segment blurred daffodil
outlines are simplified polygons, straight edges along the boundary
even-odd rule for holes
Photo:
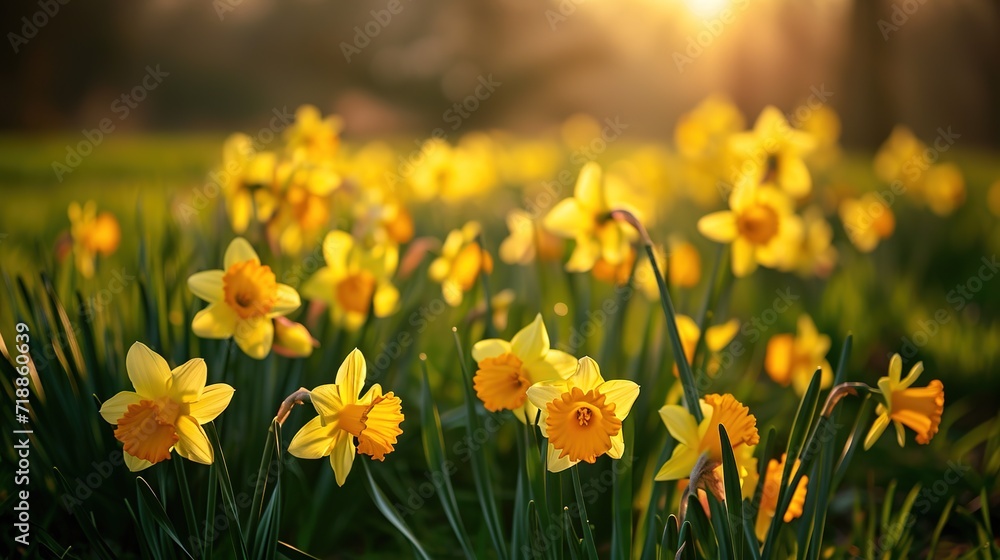
[[[538,410],[527,398],[528,388],[536,383],[568,378],[577,370],[577,359],[565,352],[550,348],[550,341],[541,314],[537,314],[533,322],[516,333],[510,342],[499,339],[488,339],[477,342],[472,349],[472,357],[479,364],[473,379],[473,385],[477,395],[489,411],[511,410],[521,422],[534,423]]]
[[[708,327],[705,334],[705,346],[710,353],[718,353],[732,342],[739,330],[739,321],[735,318],[724,323]],[[701,331],[697,324],[691,317],[681,314],[676,314],[676,320],[678,332],[686,359],[690,365],[694,358],[698,342],[701,336]],[[674,376],[679,376],[678,367],[675,363],[673,370]],[[717,369],[719,364],[715,364],[711,369]]]
[[[542,412],[539,424],[543,436],[548,438],[547,467],[550,472],[560,472],[582,461],[594,463],[599,456],[606,454],[613,459],[621,459],[625,448],[622,432],[622,425],[638,395],[640,387],[630,380],[615,380],[605,381],[596,362],[587,356],[579,360],[575,373],[563,380],[548,381],[535,384],[528,389],[528,400]]]
[[[894,354],[890,362],[889,375],[879,379],[878,386],[884,402],[879,404],[876,410],[877,417],[864,442],[865,449],[869,449],[877,441],[891,420],[895,426],[898,444],[902,447],[905,443],[904,426],[915,431],[917,444],[928,444],[937,432],[940,424],[945,399],[943,382],[933,379],[927,387],[915,388],[911,387],[923,371],[923,363],[919,362],[913,366],[907,376],[901,380],[902,361],[899,354]]]
[[[609,284],[621,286],[627,284],[632,273],[636,258],[636,251],[630,246],[623,259],[618,264],[613,264],[601,256],[594,264],[591,273],[595,279]]]
[[[793,255],[795,246],[799,243],[802,229],[801,219],[793,213],[793,204],[786,194],[769,185],[764,185],[757,187],[739,187],[733,190],[729,198],[730,210],[717,212],[702,217],[697,224],[698,231],[713,241],[731,244],[732,268],[735,276],[744,277],[753,272],[758,265],[781,269],[789,266],[789,255]]]
[[[695,286],[699,283],[701,276],[701,259],[697,248],[692,244],[679,238],[673,238],[669,241],[668,270],[669,285],[684,288],[690,288]]]
[[[964,203],[966,195],[965,181],[960,169],[954,163],[944,163],[931,166],[923,176],[923,193],[929,207],[934,213],[943,216],[948,216]]]
[[[509,232],[509,236],[502,241],[498,253],[501,260],[508,264],[528,265],[536,260],[549,261],[559,260],[563,252],[563,242],[545,229],[524,210],[517,209],[509,212],[506,221]]]
[[[602,257],[609,265],[618,266],[628,257],[632,241],[638,237],[633,227],[609,218],[610,211],[620,206],[629,210],[615,200],[617,189],[608,188],[603,181],[601,168],[595,163],[589,161],[581,170],[572,197],[560,201],[543,219],[543,226],[556,235],[575,240],[576,245],[565,269],[571,272],[588,272]]]
[[[812,137],[815,141],[815,149],[807,157],[807,162],[822,170],[828,169],[840,159],[841,151],[838,142],[841,131],[841,123],[839,115],[828,105],[822,104],[817,107],[810,107],[806,115],[798,124],[801,130]]]
[[[815,148],[816,142],[810,134],[792,127],[777,107],[768,106],[761,112],[752,131],[731,135],[730,148],[736,157],[732,183],[735,187],[755,185],[767,182],[775,184],[791,197],[798,199],[810,194],[812,186],[811,176],[803,158]]]
[[[274,321],[275,338],[273,348],[276,354],[292,358],[311,356],[314,348],[319,346],[318,341],[312,336],[304,325],[290,320],[284,317],[276,317]]]
[[[442,248],[441,255],[432,262],[429,269],[429,274],[432,280],[441,283],[443,296],[448,304],[455,307],[461,304],[464,294],[472,289],[478,280],[481,272],[489,274],[493,271],[493,258],[477,241],[481,228],[479,222],[469,221],[460,229],[452,230],[447,236]]]
[[[877,177],[887,183],[899,182],[908,189],[918,189],[921,177],[924,171],[923,160],[923,154],[927,147],[924,143],[917,138],[910,129],[904,126],[896,126],[877,152],[874,159],[874,166]]]
[[[802,234],[794,262],[794,268],[798,274],[805,277],[814,276],[824,278],[829,276],[835,266],[838,256],[836,248],[832,245],[833,235],[833,229],[818,206],[811,206],[802,213]]]
[[[449,202],[456,202],[487,194],[496,183],[496,173],[492,142],[485,134],[470,134],[462,138],[457,146],[452,147],[447,141],[437,138],[431,138],[422,145],[419,151],[419,157],[409,173],[409,182],[417,199],[424,201],[439,198]]]
[[[223,383],[206,386],[207,368],[203,359],[195,358],[171,370],[165,360],[142,343],[136,342],[130,348],[126,357],[126,369],[135,391],[121,391],[102,404],[100,414],[108,423],[116,425],[115,438],[124,444],[124,461],[131,472],[140,471],[169,458],[172,450],[182,457],[198,463],[213,464],[214,452],[202,425],[213,420],[222,413],[229,404],[234,392],[232,387]]]
[[[846,199],[842,201],[839,210],[840,217],[850,241],[860,251],[866,253],[873,251],[878,245],[882,239],[888,238],[893,233],[895,226],[895,218],[893,212],[885,202],[873,193],[867,193],[858,199]]]
[[[226,207],[234,233],[241,234],[245,232],[252,218],[261,223],[266,223],[278,208],[279,194],[274,180],[277,161],[276,154],[268,151],[258,151],[252,139],[245,134],[237,133],[228,137],[223,146],[223,161],[217,174],[223,178],[221,187],[226,201]]]
[[[88,201],[82,207],[78,202],[73,202],[69,205],[68,212],[70,223],[70,234],[75,265],[77,269],[83,277],[88,278],[93,277],[95,269],[95,260],[98,254],[106,257],[114,253],[118,248],[121,237],[121,231],[118,221],[112,213],[104,211],[98,214],[95,201]]]
[[[328,165],[313,165],[288,162],[284,162],[278,166],[276,180],[283,186],[280,202],[276,212],[268,224],[268,233],[271,239],[277,240],[278,244],[284,254],[298,255],[304,247],[312,245],[329,222],[332,202],[331,195],[341,184],[341,177]]]
[[[276,277],[269,266],[262,265],[256,252],[246,239],[238,237],[229,244],[224,257],[224,269],[209,270],[196,273],[188,278],[188,286],[193,294],[209,303],[208,307],[198,312],[193,319],[192,328],[196,335],[204,338],[223,339],[233,337],[242,351],[256,359],[264,359],[271,350],[274,333],[273,318],[283,316],[298,308],[300,304],[299,294],[290,286],[276,282]]]
[[[401,409],[401,400],[391,392],[383,394],[381,386],[375,383],[365,394],[361,395],[366,379],[366,362],[361,352],[355,348],[347,357],[338,370],[334,384],[321,385],[310,392],[311,401],[318,415],[303,426],[295,435],[289,445],[288,452],[297,457],[307,459],[317,459],[328,456],[338,485],[342,487],[351,470],[356,453],[361,453],[384,462],[385,455],[393,451],[399,435],[403,433],[399,426],[404,419]]]
[[[755,416],[749,413],[749,409],[738,401],[730,394],[711,394],[705,396],[700,402],[704,417],[700,425],[686,408],[678,405],[666,405],[660,409],[659,413],[668,430],[677,443],[670,458],[661,468],[654,478],[658,481],[676,480],[689,477],[700,456],[705,454],[710,464],[722,464],[722,451],[718,425],[724,425],[734,451],[741,446],[752,446],[760,442]]]
[[[765,362],[765,369],[770,377],[779,384],[786,387],[791,384],[798,395],[804,394],[817,368],[822,369],[820,389],[825,389],[831,386],[833,379],[832,369],[826,358],[831,343],[830,337],[819,333],[811,317],[804,314],[799,316],[796,334],[780,334],[772,336],[767,343]]]
[[[294,123],[285,132],[286,148],[295,160],[322,161],[333,156],[336,152],[340,144],[339,134],[343,124],[341,119],[334,114],[323,118],[321,112],[313,105],[302,105],[296,110]]]
[[[761,493],[760,503],[755,524],[755,532],[758,539],[764,541],[771,523],[776,513],[778,496],[780,489],[791,482],[783,480],[782,476],[785,465],[786,455],[782,454],[781,462],[771,459],[768,463]],[[788,523],[802,515],[807,493],[808,477],[803,475],[796,487],[783,517],[783,522]],[[797,458],[790,473],[789,478],[793,480],[801,463]]]
[[[391,243],[374,243],[369,248],[346,232],[336,230],[327,234],[323,243],[323,252],[326,265],[309,278],[302,288],[303,295],[308,299],[326,302],[330,307],[330,316],[334,323],[352,330],[359,328],[372,311],[376,317],[387,317],[397,310],[400,294],[391,279],[398,264],[398,250],[396,245]]]

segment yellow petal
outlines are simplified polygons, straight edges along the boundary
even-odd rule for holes
[[[574,191],[574,198],[578,200],[584,207],[596,212],[607,209],[607,205],[602,186],[602,171],[599,165],[595,162],[591,161],[584,165],[580,172]]]
[[[228,270],[232,265],[248,261],[253,261],[259,264],[260,260],[256,252],[248,241],[241,237],[236,237],[231,242],[227,248],[224,257],[224,269]]]
[[[319,414],[324,425],[328,424],[338,417],[343,405],[340,395],[338,386],[334,384],[326,384],[314,388],[311,392],[311,401],[314,407]]]
[[[274,305],[268,315],[270,318],[286,315],[298,308],[301,304],[300,296],[296,290],[290,286],[283,284],[277,284],[276,300]]]
[[[781,159],[778,169],[778,174],[777,181],[785,191],[794,198],[801,198],[809,194],[811,187],[811,180],[808,169],[804,161],[798,157],[792,157],[785,155]]]
[[[897,389],[900,390],[909,388],[917,379],[922,373],[924,368],[922,362],[919,362],[913,366],[908,374],[898,385]]]
[[[899,385],[901,376],[902,364],[901,358],[899,354],[894,354],[890,361],[889,370],[889,377],[891,381],[891,386],[894,388]]]
[[[566,270],[570,272],[588,272],[593,268],[596,262],[601,255],[601,245],[597,240],[591,237],[577,237],[576,244],[569,260],[565,266]]]
[[[253,202],[248,192],[244,191],[237,191],[227,198],[227,208],[234,233],[241,234],[247,229],[252,214]]]
[[[723,324],[710,327],[706,330],[706,344],[709,349],[714,352],[720,351],[728,345],[735,337],[739,330],[739,320],[734,318]]]
[[[657,481],[662,481],[677,480],[690,477],[691,472],[698,459],[698,455],[696,451],[684,445],[677,445],[674,449],[670,458],[660,469],[657,473],[654,479]]]
[[[620,429],[618,433],[610,437],[611,441],[611,448],[607,451],[607,455],[613,459],[621,459],[625,450],[625,446],[623,437],[623,433]]]
[[[129,349],[126,359],[127,372],[130,380],[139,395],[148,398],[155,399],[165,395],[167,388],[167,383],[170,378],[170,370],[165,360],[142,343],[136,341]]]
[[[335,382],[340,392],[340,399],[343,404],[348,404],[356,402],[363,388],[366,378],[366,361],[361,351],[355,348],[345,359],[338,370],[336,377]]]
[[[318,300],[333,304],[336,283],[339,279],[330,266],[321,268],[308,279],[303,285],[301,291],[302,296],[310,300]]]
[[[577,370],[572,377],[568,379],[571,386],[578,387],[585,392],[592,390],[604,382],[598,364],[592,358],[585,356],[578,361],[578,366]]]
[[[560,458],[561,450],[558,450],[550,443],[547,450],[547,471],[555,473],[563,471],[575,465],[578,461],[571,460],[568,455]]]
[[[512,352],[511,344],[506,341],[499,339],[486,339],[478,342],[473,345],[471,352],[473,358],[477,363],[488,358],[494,358],[506,353]]]
[[[175,426],[179,438],[174,448],[179,455],[197,463],[206,464],[212,464],[214,457],[213,449],[203,428],[191,416],[183,415],[178,417]]]
[[[620,420],[624,420],[629,413],[631,408],[639,394],[640,388],[636,383],[628,380],[616,380],[605,381],[597,387],[598,392],[606,397],[606,402],[615,404],[614,415]]]
[[[735,277],[745,277],[752,273],[757,267],[757,263],[754,252],[754,247],[747,241],[741,238],[737,238],[731,245],[732,259],[732,268]]]
[[[543,416],[545,415],[546,405],[561,396],[566,390],[565,384],[561,383],[537,383],[527,389],[527,397],[530,402],[543,411]]]
[[[400,295],[398,289],[389,281],[384,281],[379,283],[376,289],[373,300],[373,309],[376,317],[386,317],[396,312],[398,308]]]
[[[580,202],[574,198],[569,198],[561,201],[554,206],[543,219],[543,227],[555,235],[567,238],[573,238],[582,233],[587,233],[593,229],[593,217],[582,208]]]
[[[342,430],[339,430],[330,454],[330,460],[338,486],[343,486],[351,469],[355,455],[355,446],[352,435]]]
[[[126,391],[118,393],[112,397],[103,402],[99,412],[104,420],[111,424],[117,424],[119,419],[123,417],[127,411],[129,405],[140,403],[138,402],[143,399],[137,393]]]
[[[237,322],[233,335],[238,347],[249,356],[259,360],[264,359],[271,350],[274,332],[272,319],[264,317],[258,317]]]
[[[328,267],[334,272],[337,277],[343,276],[346,272],[348,257],[354,245],[354,241],[351,235],[346,232],[336,230],[328,233],[323,242],[323,253]]]
[[[575,373],[578,361],[575,357],[568,353],[560,350],[550,349],[545,355],[544,362],[549,365],[554,369],[557,376],[561,379],[567,379]]]
[[[233,335],[239,318],[229,305],[223,302],[209,304],[210,305],[196,314],[192,322],[192,330],[198,337],[217,339],[229,338]]]
[[[511,347],[515,355],[523,361],[530,361],[543,356],[550,346],[550,341],[541,314],[538,313],[532,323],[525,327],[515,334],[511,341]]]
[[[341,432],[336,426],[324,425],[320,416],[316,416],[305,424],[295,435],[289,445],[288,452],[296,457],[306,459],[318,459],[330,454],[335,441],[334,434]]]
[[[672,437],[680,443],[689,447],[696,447],[700,439],[698,426],[693,416],[684,407],[677,405],[665,405],[658,411],[660,416]]]
[[[227,408],[232,398],[234,392],[234,388],[224,383],[208,385],[202,392],[198,401],[190,404],[189,413],[199,424],[204,424],[212,421]]]
[[[877,417],[865,439],[864,444],[865,450],[869,450],[880,437],[889,423],[889,415],[885,413]]]
[[[738,234],[736,216],[732,211],[719,211],[707,215],[700,218],[697,224],[698,231],[707,238],[720,243],[727,243],[733,241]]]
[[[900,447],[905,447],[905,433],[903,424],[899,421],[895,421],[893,422],[895,429],[897,438],[897,442]]]
[[[138,472],[150,467],[153,463],[133,456],[124,451],[124,460],[127,467],[131,472]]]
[[[191,292],[196,296],[211,303],[222,301],[224,298],[224,286],[223,281],[224,271],[220,270],[208,270],[200,272],[194,274],[188,278],[188,286]]]
[[[197,401],[201,396],[207,380],[207,367],[205,361],[200,358],[195,358],[174,369],[168,382],[168,392],[173,400],[183,403],[189,403]]]

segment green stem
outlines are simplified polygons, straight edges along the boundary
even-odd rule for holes
[[[571,468],[573,481],[580,517],[584,538],[584,543],[588,558],[595,560],[598,558],[596,550],[596,546],[593,534],[588,517],[579,475],[579,465],[576,465]]]

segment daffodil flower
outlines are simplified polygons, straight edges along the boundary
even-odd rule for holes
[[[817,368],[822,369],[820,389],[830,388],[833,381],[832,369],[826,357],[830,347],[830,337],[819,333],[811,317],[804,314],[798,317],[796,335],[787,333],[775,335],[768,340],[764,367],[769,376],[777,383],[786,387],[791,383],[797,395],[804,394]]]
[[[282,185],[278,209],[267,225],[267,232],[270,239],[276,240],[283,253],[294,255],[300,254],[303,248],[315,243],[320,232],[329,221],[332,195],[342,185],[342,179],[329,163],[313,164],[291,161],[283,161],[277,166],[275,180],[277,184]]]
[[[461,304],[465,292],[472,290],[479,278],[480,272],[485,271],[488,275],[493,269],[493,260],[489,253],[476,242],[482,227],[478,222],[469,221],[460,229],[452,230],[445,239],[440,256],[431,263],[428,273],[432,280],[441,283],[443,297],[448,304],[455,307]]]
[[[506,221],[510,235],[501,242],[498,253],[502,261],[508,264],[528,265],[537,259],[542,260],[556,260],[562,255],[563,249],[561,240],[542,228],[526,211],[518,209],[509,212]]]
[[[196,335],[204,338],[223,339],[233,337],[242,351],[256,359],[263,359],[271,350],[274,335],[273,318],[286,315],[300,306],[300,298],[295,289],[287,285],[277,283],[275,275],[267,265],[261,265],[258,255],[245,239],[238,237],[229,244],[224,257],[224,270],[210,270],[196,273],[188,278],[188,286],[192,293],[209,303],[208,307],[198,312],[193,319],[192,328]]]
[[[790,196],[797,199],[808,195],[812,186],[810,174],[803,158],[815,149],[815,139],[808,133],[792,128],[779,109],[769,105],[759,115],[752,131],[735,134],[730,137],[730,148],[737,158],[736,180],[732,181],[734,186],[755,185],[765,182],[773,182]]]
[[[303,426],[293,438],[288,447],[288,452],[297,457],[307,459],[317,459],[328,456],[338,484],[342,487],[351,469],[356,453],[361,453],[383,462],[386,454],[392,452],[402,430],[398,427],[404,419],[400,399],[391,392],[383,394],[380,384],[374,384],[364,395],[359,396],[364,387],[366,376],[366,362],[361,352],[355,348],[347,357],[338,370],[334,384],[321,385],[310,392],[311,400],[318,415]]]
[[[933,379],[928,386],[919,388],[910,388],[923,371],[923,365],[921,361],[912,367],[906,378],[901,379],[902,361],[898,353],[890,360],[889,375],[879,379],[878,385],[885,403],[878,405],[876,412],[878,416],[872,426],[864,442],[866,451],[877,441],[891,420],[895,426],[898,444],[902,447],[905,443],[904,425],[916,432],[916,440],[918,444],[928,444],[938,431],[945,400],[943,382]]]
[[[95,201],[89,201],[82,206],[76,202],[71,203],[68,209],[68,214],[71,226],[70,231],[75,264],[77,269],[84,278],[93,277],[95,269],[95,260],[98,254],[105,256],[109,256],[117,250],[121,237],[121,231],[117,219],[109,212],[102,212],[98,215]]]
[[[729,394],[711,394],[705,396],[700,402],[704,418],[700,425],[686,408],[678,405],[667,405],[661,408],[659,413],[670,434],[677,442],[670,459],[663,465],[654,478],[658,481],[676,480],[689,477],[700,456],[705,453],[709,462],[720,465],[722,461],[722,451],[718,425],[724,425],[735,453],[738,447],[757,445],[759,438],[755,416],[749,413],[749,409]]]
[[[587,356],[578,361],[576,372],[566,379],[538,383],[530,387],[527,394],[530,402],[541,411],[539,426],[544,437],[548,438],[547,467],[550,472],[560,472],[582,461],[594,463],[599,456],[606,454],[614,459],[621,459],[625,448],[622,432],[622,424],[639,394],[640,387],[630,380],[615,380],[605,381],[596,362]]]
[[[275,317],[274,323],[275,336],[273,350],[280,355],[293,358],[310,356],[315,348],[319,346],[319,342],[312,336],[304,325],[290,320],[284,317]]]
[[[171,370],[165,360],[142,343],[136,342],[130,348],[126,358],[126,367],[129,379],[136,390],[119,392],[101,405],[100,414],[109,423],[117,426],[114,434],[116,439],[124,444],[124,460],[131,472],[140,471],[169,458],[171,451],[194,462],[212,465],[214,452],[202,425],[215,419],[230,403],[234,389],[223,383],[206,386],[207,370],[204,360],[195,358]]]
[[[324,119],[320,111],[313,105],[302,105],[296,110],[294,123],[285,132],[286,148],[295,160],[306,160],[318,162],[335,154],[340,144],[339,133],[343,126],[342,120],[337,115],[330,115]]]
[[[768,463],[761,493],[760,502],[755,527],[756,536],[761,541],[765,540],[770,524],[776,513],[778,496],[780,490],[782,486],[794,479],[799,467],[800,462],[797,458],[787,481],[782,479],[786,458],[784,453],[780,462],[772,458]],[[802,515],[807,493],[808,476],[802,476],[793,494],[783,517],[783,522],[788,523]]]
[[[891,236],[895,227],[895,218],[891,208],[873,193],[867,193],[856,199],[845,199],[840,203],[839,214],[848,237],[852,244],[861,252],[868,253],[874,250],[882,240]]]
[[[736,187],[729,197],[730,210],[717,212],[704,216],[698,221],[697,228],[705,237],[720,243],[731,243],[732,269],[735,276],[744,277],[753,272],[759,264],[773,268],[782,268],[790,264],[788,259],[801,238],[801,220],[794,214],[792,201],[782,192],[769,185]]]
[[[735,337],[739,329],[739,320],[732,319],[722,324],[709,326],[705,333],[705,347],[709,352],[716,353],[725,348]],[[682,314],[675,315],[678,332],[685,357],[690,365],[693,361],[698,342],[701,336],[701,330],[696,322],[689,316]],[[673,371],[675,376],[679,376],[678,367],[675,363]]]
[[[619,265],[628,257],[632,242],[636,239],[637,233],[630,225],[609,218],[610,211],[614,209],[611,198],[618,190],[604,185],[600,165],[590,161],[581,170],[572,197],[560,201],[543,219],[544,227],[558,236],[575,240],[576,245],[565,269],[571,272],[588,272],[602,258],[610,265]]]
[[[493,412],[510,409],[521,422],[534,423],[538,410],[527,398],[528,388],[536,383],[568,378],[577,370],[577,360],[566,352],[550,348],[550,340],[541,315],[537,314],[533,322],[516,333],[510,342],[499,339],[487,339],[477,342],[472,349],[472,357],[479,364],[473,379],[474,389],[487,410]]]
[[[237,133],[228,137],[223,146],[223,159],[219,173],[223,178],[221,187],[225,198],[227,212],[234,232],[238,234],[245,232],[252,218],[261,223],[268,221],[278,206],[279,198],[274,179],[277,160],[274,152],[262,151],[258,152],[252,139],[245,134]]]
[[[359,328],[372,311],[376,317],[387,317],[396,311],[400,295],[391,280],[398,263],[398,250],[396,245],[391,243],[376,243],[369,247],[365,247],[346,232],[337,230],[328,233],[324,240],[323,251],[326,266],[317,271],[302,287],[302,294],[309,299],[325,302],[330,305],[330,315],[333,322],[352,330]]]

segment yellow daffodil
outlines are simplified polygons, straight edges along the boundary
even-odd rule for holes
[[[633,266],[636,259],[636,251],[630,246],[628,251],[620,262],[616,264],[611,263],[602,257],[595,262],[591,272],[595,279],[609,284],[618,285],[625,285],[633,271]]]
[[[753,272],[759,264],[767,267],[783,269],[790,265],[788,261],[800,239],[802,228],[801,219],[793,213],[793,204],[786,194],[769,185],[764,185],[757,187],[739,187],[733,190],[729,198],[730,210],[717,212],[702,217],[697,224],[698,231],[711,240],[722,243],[731,243],[732,269],[735,276],[744,277]]]
[[[320,233],[327,225],[330,219],[333,192],[341,185],[341,177],[328,165],[310,165],[283,161],[278,167],[275,179],[282,187],[280,204],[277,211],[268,224],[267,232],[270,238],[277,240],[278,244],[284,254],[298,255],[302,249],[315,243]]]
[[[926,172],[923,178],[923,192],[929,207],[935,213],[941,216],[948,216],[964,203],[966,195],[965,181],[960,169],[954,163],[944,163],[931,166]]]
[[[577,360],[566,352],[550,348],[550,341],[541,314],[537,314],[533,322],[516,333],[510,342],[499,339],[488,339],[477,342],[472,349],[472,355],[478,368],[473,378],[473,385],[477,395],[489,411],[511,410],[521,422],[534,423],[538,410],[527,398],[528,388],[536,383],[568,378],[577,370]]]
[[[326,302],[330,307],[330,316],[334,323],[352,330],[359,328],[372,311],[376,317],[387,317],[397,310],[400,295],[391,280],[398,264],[398,250],[395,244],[383,243],[365,247],[346,232],[337,230],[328,233],[323,242],[323,250],[326,266],[317,271],[302,287],[303,295],[308,299]]]
[[[82,207],[77,201],[70,204],[68,210],[75,266],[82,276],[86,278],[93,277],[95,269],[95,259],[98,254],[106,257],[115,252],[120,244],[121,232],[119,224],[114,215],[109,212],[97,213],[96,202],[88,201]]]
[[[677,149],[684,162],[682,169],[684,175],[687,195],[702,207],[714,207],[719,199],[717,184],[722,181],[729,181],[730,177],[723,171],[732,166],[732,154],[729,148],[729,137],[745,128],[745,119],[737,107],[724,96],[714,95],[705,99],[690,111],[680,117],[674,132],[674,138]]]
[[[709,352],[716,353],[725,348],[735,337],[739,330],[739,321],[734,318],[725,323],[708,327],[705,336],[705,346]],[[682,314],[676,314],[676,320],[678,332],[686,359],[690,365],[693,359],[701,332],[696,322],[689,316]],[[675,377],[679,375],[678,367],[675,363],[673,371]]]
[[[701,268],[701,262],[700,255],[696,247],[691,243],[678,238],[673,238],[669,241],[668,270],[669,285],[674,287],[689,288],[697,286],[700,280]]]
[[[398,245],[409,242],[414,237],[414,224],[412,216],[399,198],[390,192],[375,188],[367,188],[360,191],[359,196],[354,206],[354,215],[356,219],[355,230],[363,233],[359,237],[371,238],[375,243],[390,243]]]
[[[361,352],[355,348],[347,357],[338,370],[334,384],[321,385],[310,392],[311,401],[318,415],[303,426],[295,435],[289,445],[288,452],[297,457],[307,459],[317,459],[328,456],[338,484],[342,487],[351,469],[356,453],[361,453],[383,462],[385,455],[393,451],[398,437],[402,432],[399,426],[404,419],[401,409],[401,400],[391,392],[383,394],[380,384],[374,384],[363,396],[359,396],[363,390],[366,378],[366,362]]]
[[[733,186],[755,185],[765,182],[772,182],[793,198],[802,198],[810,193],[812,185],[811,176],[803,158],[815,148],[815,139],[806,132],[792,128],[781,111],[769,105],[760,114],[751,132],[735,134],[730,137],[730,148],[736,156],[732,182]]]
[[[896,126],[877,152],[874,161],[874,167],[877,177],[887,183],[900,182],[908,189],[919,189],[920,180],[924,170],[920,167],[923,160],[923,153],[928,147],[915,136],[911,130],[904,126]]]
[[[889,375],[879,379],[878,384],[884,402],[878,405],[876,411],[878,415],[864,442],[865,449],[869,449],[880,437],[891,420],[895,426],[898,444],[902,447],[905,443],[904,425],[916,432],[916,440],[918,444],[928,444],[938,431],[943,411],[945,397],[943,383],[938,380],[932,380],[928,386],[920,388],[910,388],[923,371],[923,365],[921,361],[912,367],[908,375],[901,380],[902,361],[898,353],[890,360]]]
[[[749,413],[749,409],[738,401],[730,394],[711,394],[705,396],[700,402],[704,417],[700,424],[696,422],[694,416],[684,407],[677,405],[666,405],[660,409],[659,413],[668,430],[677,443],[670,458],[661,468],[655,477],[657,481],[675,480],[689,477],[700,456],[705,453],[710,464],[721,464],[722,452],[718,426],[724,425],[734,451],[741,446],[752,446],[760,442],[755,416]]]
[[[882,239],[888,238],[893,233],[895,226],[895,219],[892,211],[889,206],[873,193],[867,193],[858,199],[846,199],[842,201],[839,210],[840,217],[848,237],[852,244],[860,251],[866,253],[873,251]]]
[[[447,236],[442,248],[441,255],[430,264],[429,275],[432,280],[441,283],[443,296],[448,304],[455,307],[461,304],[464,294],[472,289],[478,280],[481,271],[490,274],[493,269],[493,260],[489,253],[476,242],[482,227],[478,222],[469,221],[460,229],[452,230]]]
[[[267,222],[278,207],[279,196],[274,179],[277,160],[274,153],[266,151],[257,151],[253,140],[245,134],[238,133],[230,136],[223,145],[223,160],[218,175],[223,178],[221,187],[225,198],[227,211],[234,232],[239,235],[246,231],[252,218],[261,223]]]
[[[180,456],[201,464],[213,464],[214,452],[202,425],[215,419],[230,403],[234,389],[222,383],[206,386],[207,368],[203,359],[195,358],[171,370],[165,360],[142,343],[136,342],[130,347],[126,359],[126,369],[135,391],[119,392],[101,405],[100,414],[108,423],[116,425],[115,438],[124,444],[124,460],[131,472],[140,471],[169,458],[171,451],[176,451]]]
[[[821,209],[816,206],[811,206],[804,211],[802,217],[803,231],[794,262],[794,268],[800,276],[808,276],[827,277],[832,272],[838,257],[838,252],[832,244],[833,236],[833,229],[825,218]]]
[[[641,220],[640,213],[636,213],[632,207],[616,200],[618,189],[609,188],[602,180],[602,170],[596,163],[588,162],[581,170],[575,188],[573,197],[562,200],[543,219],[544,227],[558,236],[575,240],[576,245],[565,269],[571,272],[588,272],[602,257],[609,265],[619,265],[628,257],[632,242],[638,236],[633,227],[609,218],[609,211],[618,208],[630,210]]]
[[[636,383],[626,380],[615,380],[605,381],[596,362],[587,356],[578,361],[576,372],[566,379],[542,382],[532,385],[528,390],[528,400],[541,411],[539,426],[543,434],[548,440],[547,467],[550,472],[560,472],[582,461],[594,463],[597,457],[606,454],[615,460],[621,458],[625,448],[622,432],[622,425],[638,395],[640,388]]]
[[[782,486],[791,482],[782,479],[783,470],[785,466],[786,455],[782,454],[781,462],[771,459],[768,463],[762,490],[755,526],[756,537],[761,541],[765,540],[771,522],[775,515],[777,507],[778,494]],[[783,517],[783,522],[788,523],[802,515],[807,492],[808,476],[803,476],[796,487]],[[794,479],[800,463],[797,458],[790,474],[790,479]]]
[[[192,326],[194,333],[202,338],[224,339],[233,337],[242,351],[256,359],[263,359],[271,350],[274,333],[272,318],[284,316],[300,306],[299,294],[290,286],[276,282],[276,277],[269,266],[261,265],[259,257],[251,245],[245,239],[238,237],[229,244],[224,257],[224,268],[199,272],[188,278],[188,286],[193,294],[209,303],[208,307],[198,312],[193,319]]]
[[[543,228],[525,211],[517,209],[509,212],[506,221],[510,235],[501,242],[498,253],[501,260],[508,264],[528,265],[538,259],[544,261],[554,261],[559,259],[563,252],[562,241]]]
[[[817,368],[822,368],[821,389],[825,389],[831,386],[833,379],[832,369],[826,357],[831,344],[830,337],[819,333],[811,317],[803,314],[798,317],[796,334],[780,334],[772,336],[768,341],[765,360],[765,369],[770,377],[779,384],[786,387],[791,383],[798,395],[804,394]]]
[[[488,193],[496,183],[496,171],[492,151],[492,141],[485,134],[471,134],[462,138],[458,145],[452,147],[447,141],[437,138],[431,138],[421,146],[418,159],[409,175],[409,181],[416,199],[425,201],[437,198],[450,202],[456,202]]]
[[[283,317],[276,317],[274,321],[274,341],[273,350],[278,354],[290,358],[311,356],[314,348],[319,346],[318,341],[312,337],[307,328],[303,325]]]
[[[318,162],[331,157],[336,153],[340,143],[339,133],[343,125],[342,121],[337,115],[332,115],[322,118],[321,112],[313,105],[303,105],[296,110],[295,121],[285,132],[286,148],[295,160],[303,159]]]

